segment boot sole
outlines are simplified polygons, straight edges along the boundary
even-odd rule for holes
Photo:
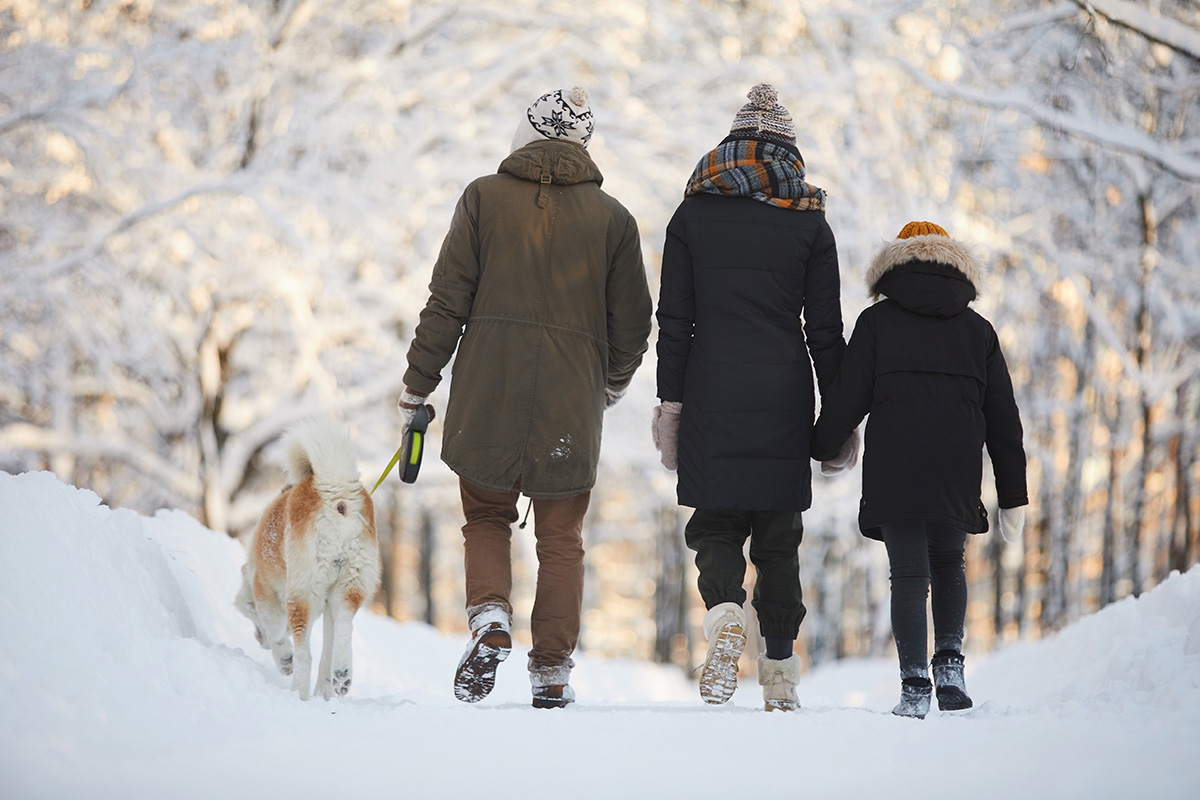
[[[942,711],[956,711],[969,709],[973,707],[973,702],[971,698],[955,687],[946,687],[937,689],[938,708]]]
[[[799,706],[796,704],[785,701],[767,701],[764,705],[765,711],[782,711],[787,712],[797,710]]]
[[[533,697],[532,704],[533,708],[543,709],[564,708],[574,701],[562,699],[557,699]]]
[[[717,705],[726,703],[733,695],[737,687],[737,663],[746,643],[745,631],[742,626],[735,624],[728,624],[718,632],[712,654],[704,663],[699,682],[700,697],[707,703]]]
[[[499,664],[506,660],[511,653],[512,643],[510,634],[503,631],[496,631],[484,635],[477,641],[471,653],[459,666],[455,674],[454,691],[456,698],[463,702],[474,703],[483,699],[494,689],[496,672]]]
[[[903,718],[924,719],[927,713],[919,713],[915,711],[906,709],[905,710],[893,709],[891,714]]]

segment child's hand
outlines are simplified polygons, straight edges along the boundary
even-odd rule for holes
[[[829,460],[821,462],[821,474],[827,476],[832,476],[853,468],[858,462],[861,439],[856,428],[840,449],[838,455]]]
[[[1000,508],[998,518],[998,525],[1003,539],[1007,542],[1015,542],[1021,538],[1025,521],[1025,506],[1011,508]]]

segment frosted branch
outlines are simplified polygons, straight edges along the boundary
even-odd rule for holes
[[[82,435],[77,433],[72,435],[26,423],[17,423],[0,428],[0,449],[7,450],[22,449],[45,453],[66,454],[81,458],[96,458],[104,460],[124,462],[178,494],[190,499],[199,498],[202,491],[201,482],[195,474],[182,471],[156,454],[141,448],[130,442],[113,438]]]
[[[1118,151],[1137,155],[1155,163],[1165,170],[1185,180],[1200,181],[1200,159],[1188,155],[1188,150],[1195,145],[1189,142],[1170,145],[1155,139],[1135,128],[1119,125],[1102,119],[1049,108],[1039,103],[1023,90],[981,90],[944,83],[933,78],[916,66],[904,60],[896,60],[925,88],[939,97],[958,100],[987,108],[1019,111],[1043,126],[1078,136]]]
[[[1200,61],[1200,34],[1180,22],[1154,13],[1145,7],[1126,0],[1073,0],[1076,4],[1090,13],[1097,13],[1112,22],[1135,32],[1154,42],[1164,45]]]

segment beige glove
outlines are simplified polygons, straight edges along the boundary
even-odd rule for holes
[[[665,401],[661,403],[653,410],[652,425],[652,435],[655,447],[660,453],[661,463],[669,470],[675,471],[678,466],[677,454],[678,450],[678,433],[682,408],[682,402]]]
[[[841,448],[837,456],[832,459],[821,462],[820,472],[826,476],[832,476],[853,468],[858,462],[861,438],[856,428]]]

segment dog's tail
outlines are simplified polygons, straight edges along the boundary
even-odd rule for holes
[[[353,443],[343,426],[325,417],[317,417],[299,423],[288,430],[284,438],[287,470],[290,482],[297,484],[314,475],[318,483],[344,485],[357,483],[360,479]]]

